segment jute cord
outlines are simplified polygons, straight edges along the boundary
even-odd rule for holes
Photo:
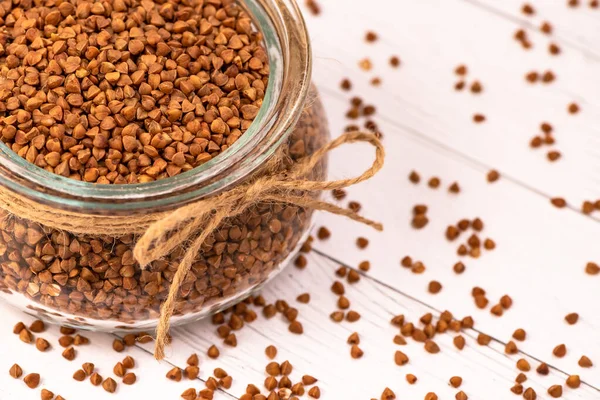
[[[99,216],[58,209],[21,196],[0,186],[0,208],[13,215],[52,228],[76,234],[96,236],[106,235],[110,236],[141,235],[134,248],[133,255],[143,270],[151,263],[167,255],[179,246],[186,245],[184,254],[174,275],[166,298],[162,305],[156,335],[154,357],[159,360],[163,359],[170,324],[179,290],[199,253],[202,245],[226,218],[236,217],[256,203],[286,203],[309,209],[321,210],[346,217],[382,231],[383,226],[352,211],[317,199],[315,194],[319,192],[345,188],[371,178],[382,168],[385,155],[383,146],[374,134],[359,132],[349,132],[331,141],[310,156],[293,165],[282,174],[280,167],[284,157],[279,154],[273,157],[256,176],[219,195],[194,202],[172,211],[126,216]],[[347,179],[328,181],[315,181],[306,179],[328,152],[342,145],[364,141],[375,147],[375,158],[371,166],[359,176]]]

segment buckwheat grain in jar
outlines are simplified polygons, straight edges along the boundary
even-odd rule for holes
[[[331,143],[322,104],[310,83],[311,59],[308,35],[296,4],[291,0],[195,0],[185,1],[117,0],[93,1],[43,1],[0,2],[0,124],[2,144],[0,148],[0,294],[3,299],[44,319],[70,326],[109,331],[159,327],[158,336],[164,336],[170,324],[194,320],[234,304],[262,285],[288,263],[310,228],[312,208],[349,214],[319,201],[318,192],[348,183],[321,183],[326,175],[326,151],[342,143]],[[345,141],[374,140],[355,137]]]

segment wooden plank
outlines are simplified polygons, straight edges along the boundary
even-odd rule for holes
[[[112,366],[128,353],[136,359],[138,382],[132,387],[120,386],[113,399],[144,398],[175,398],[188,387],[204,387],[200,381],[169,382],[164,376],[172,364],[184,367],[188,356],[194,352],[200,355],[201,378],[206,379],[217,366],[223,368],[234,378],[231,396],[220,392],[215,399],[232,399],[244,393],[247,383],[254,383],[260,388],[266,376],[264,368],[268,361],[263,349],[271,343],[278,348],[277,361],[289,360],[295,366],[291,378],[295,383],[304,373],[318,377],[323,398],[364,398],[379,397],[384,388],[389,387],[404,398],[423,398],[427,392],[434,391],[442,398],[452,398],[457,391],[446,384],[451,376],[460,375],[464,382],[461,388],[472,398],[509,398],[513,379],[517,375],[516,360],[524,356],[534,368],[539,364],[534,360],[522,355],[505,356],[502,352],[502,345],[494,341],[489,347],[476,345],[474,332],[464,332],[468,344],[461,353],[452,344],[453,334],[444,334],[434,338],[442,351],[434,355],[426,352],[422,345],[411,340],[407,346],[396,346],[391,340],[398,330],[389,323],[392,316],[402,314],[416,323],[423,314],[434,310],[366,277],[356,284],[346,285],[346,295],[351,303],[351,308],[363,315],[358,322],[336,324],[329,319],[329,313],[336,309],[336,297],[329,291],[337,264],[316,254],[309,254],[307,268],[301,271],[291,266],[265,288],[264,295],[268,302],[283,299],[298,310],[305,334],[298,336],[290,333],[280,314],[269,321],[262,317],[237,332],[238,347],[234,349],[220,345],[214,327],[207,319],[173,331],[174,343],[169,349],[168,362],[158,363],[148,357],[152,344],[131,348],[120,354],[109,349],[113,338],[109,335],[89,333],[91,345],[78,348],[77,360],[68,362],[60,357],[58,347],[41,356],[32,346],[24,345],[5,328],[0,334],[3,341],[12,345],[2,347],[0,369],[7,370],[13,362],[19,362],[26,372],[35,370],[43,376],[42,385],[62,394],[66,398],[104,398],[107,394],[87,382],[75,383],[69,375],[84,361],[94,361],[104,376],[112,375]],[[532,386],[542,398],[549,385],[564,383],[565,375],[552,369],[547,377],[529,372],[526,386]],[[2,398],[38,398],[21,382],[10,379],[0,387]],[[364,356],[358,360],[351,359],[346,341],[349,333],[359,332]],[[599,395],[595,389],[584,386],[576,390],[565,389],[564,399],[589,399]],[[402,367],[394,365],[393,354],[398,348],[409,356],[410,362]],[[217,342],[222,354],[217,360],[210,360],[204,355],[208,347]],[[24,318],[21,314],[2,306],[8,324]],[[305,292],[311,293],[311,302],[305,305],[295,302],[296,296]],[[59,335],[55,327],[42,335],[55,344]],[[416,385],[409,385],[403,378],[409,372],[419,377]],[[31,360],[36,360],[35,368],[31,365]]]
[[[515,181],[551,197],[563,196],[578,209],[584,200],[595,200],[599,193],[597,171],[600,161],[598,89],[600,85],[599,62],[558,39],[564,51],[558,58],[550,56],[546,48],[551,39],[537,32],[529,32],[536,47],[527,53],[511,37],[521,26],[519,21],[513,21],[462,0],[449,1],[437,0],[387,2],[383,0],[375,0],[369,4],[372,9],[387,11],[367,14],[360,11],[363,3],[332,0],[326,4],[323,17],[309,18],[315,51],[314,79],[320,87],[339,92],[340,77],[350,77],[356,89],[352,92],[377,106],[380,117],[395,125],[442,144],[465,156],[498,170]],[[546,149],[531,150],[529,140],[540,131],[540,123],[544,121],[551,123],[555,127],[556,148],[564,155],[557,163],[546,161]],[[452,88],[457,79],[453,71],[456,66],[465,63],[470,69],[468,81],[481,80],[485,91],[477,97],[467,92],[458,93]],[[558,79],[550,85],[531,85],[524,80],[525,74],[531,70],[542,71],[553,70]],[[363,41],[364,32],[370,29],[379,33],[381,40],[373,45]],[[358,61],[368,56],[375,65],[371,73],[359,70]],[[398,71],[390,68],[387,60],[394,54],[399,55],[404,63]],[[582,110],[576,117],[567,113],[567,104],[577,102]],[[473,113],[484,113],[487,117],[485,124],[473,124]],[[372,76],[381,76],[383,83],[382,87],[374,88],[368,83]]]
[[[333,234],[328,241],[315,241],[314,247],[345,263],[356,267],[362,260],[369,260],[372,266],[369,275],[440,310],[448,309],[459,315],[473,315],[478,328],[507,343],[515,329],[522,328],[528,331],[528,340],[518,346],[523,350],[563,370],[579,374],[593,385],[600,385],[595,369],[582,369],[576,363],[583,354],[600,361],[600,343],[595,333],[600,325],[600,318],[594,308],[600,299],[597,278],[584,274],[584,267],[588,261],[595,261],[598,254],[593,244],[595,238],[600,236],[600,226],[594,221],[568,209],[557,210],[542,196],[502,178],[491,186],[485,180],[485,171],[456,157],[453,152],[442,150],[383,121],[387,154],[386,165],[381,173],[373,179],[349,190],[347,198],[342,205],[353,199],[363,205],[363,215],[384,222],[385,232],[379,233],[338,216],[320,215],[319,224],[328,227]],[[446,227],[463,219],[481,217],[486,225],[480,239],[491,238],[498,244],[494,251],[486,252],[477,260],[469,258],[463,260],[467,268],[463,275],[456,275],[451,267],[461,259],[456,253],[457,245],[465,242],[470,233],[451,243],[445,237]],[[372,151],[359,145],[344,147],[331,156],[332,176],[338,178],[358,174],[372,159]],[[487,290],[491,308],[505,293],[512,297],[515,305],[500,318],[476,308],[470,292],[475,285]],[[429,223],[423,230],[416,230],[410,226],[412,207],[416,204],[428,204]],[[343,122],[335,117],[343,112],[345,105],[338,97],[326,95],[324,99],[336,132]],[[425,274],[417,275],[400,266],[400,261],[406,254],[428,266]],[[430,280],[440,281],[445,288],[437,296],[426,292]],[[564,342],[568,349],[567,357],[559,359],[552,355],[553,347]],[[440,176],[443,185],[437,190],[430,189],[424,182],[431,176]],[[579,324],[570,327],[562,318],[569,312],[579,312]],[[423,181],[416,187],[406,178],[412,169],[419,171]],[[462,191],[458,195],[448,193],[447,188],[454,179],[459,182]],[[359,235],[370,240],[368,248],[362,251],[354,244]]]
[[[489,11],[520,22],[523,26],[533,29],[539,29],[543,20],[551,23],[553,27],[553,34],[569,45],[574,47],[594,58],[600,57],[596,44],[600,34],[600,26],[598,22],[600,15],[600,9],[590,7],[590,1],[580,1],[577,7],[568,7],[568,1],[544,0],[539,0],[529,3],[535,8],[535,14],[531,17],[520,12],[524,2],[520,0],[495,1],[483,0],[464,0]]]
[[[63,349],[58,343],[58,339],[61,335],[57,326],[49,326],[45,332],[33,335],[47,339],[52,347],[44,353],[39,352],[33,344],[28,345],[21,342],[17,335],[12,335],[12,326],[21,320],[28,325],[35,319],[6,305],[0,305],[3,318],[3,326],[0,332],[0,339],[3,344],[0,348],[0,399],[40,399],[40,389],[45,388],[68,399],[77,400],[81,399],[98,400],[110,397],[116,399],[167,398],[175,398],[189,386],[205,387],[201,380],[176,382],[167,381],[165,374],[173,366],[167,361],[159,363],[143,348],[132,347],[121,353],[117,353],[112,349],[113,335],[101,333],[79,332],[90,339],[90,344],[76,347],[76,358],[72,361],[68,361],[61,356]],[[93,386],[89,381],[77,382],[72,377],[73,373],[85,362],[91,362],[95,364],[97,372],[105,378],[112,377],[118,384],[117,392],[111,395],[102,388]],[[131,386],[124,385],[113,373],[113,366],[127,355],[132,356],[136,363],[135,369],[129,370],[137,375],[137,382]],[[24,375],[35,372],[40,374],[41,380],[39,387],[35,389],[29,389],[23,382],[22,378],[18,380],[11,378],[8,374],[9,369],[15,362],[22,367]],[[235,397],[221,393],[221,399],[235,399]]]

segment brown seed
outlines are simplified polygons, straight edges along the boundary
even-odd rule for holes
[[[428,291],[433,294],[435,294],[439,293],[442,289],[442,285],[437,281],[430,281],[428,285]]]
[[[549,22],[545,21],[544,21],[541,26],[541,31],[546,34],[551,34],[553,29],[551,24]]]
[[[411,171],[409,175],[409,179],[412,183],[417,184],[420,182],[420,178],[419,174],[415,171]]]
[[[46,340],[42,338],[37,338],[35,344],[37,349],[42,352],[46,351],[50,346],[49,342]]]
[[[548,375],[549,373],[549,368],[547,364],[542,362],[536,369],[536,372],[541,375]]]
[[[386,387],[382,393],[380,399],[381,400],[392,400],[396,399],[396,395],[395,394],[392,390],[387,387]]]
[[[90,383],[91,381],[92,385],[97,386],[101,384],[103,379],[102,376],[95,372],[90,376]]]
[[[424,347],[426,351],[432,354],[435,354],[439,352],[440,350],[439,346],[433,341],[431,340],[427,340],[425,343]]]
[[[477,336],[477,341],[479,345],[488,345],[491,341],[491,337],[483,333],[479,333],[478,338]]]
[[[527,380],[527,376],[523,373],[519,373],[515,379],[515,382],[520,383],[522,383],[526,381]]]
[[[523,386],[520,384],[516,384],[510,389],[514,394],[518,394],[519,395],[523,393]]]
[[[562,386],[560,385],[553,385],[548,389],[548,393],[551,397],[555,398],[558,398],[562,396]]]
[[[102,386],[106,392],[113,393],[115,392],[117,387],[117,384],[111,377],[107,378],[102,382]]]
[[[188,365],[185,369],[185,375],[188,379],[193,380],[197,378],[199,374],[200,371],[198,366],[194,366]]]
[[[568,105],[568,112],[571,114],[577,114],[580,110],[579,106],[575,103],[572,103]]]
[[[503,314],[503,309],[501,305],[499,304],[495,304],[490,310],[490,312],[494,315],[498,316],[502,316]]]
[[[518,349],[516,345],[513,341],[509,341],[505,346],[505,353],[508,354],[516,354],[518,351]]]
[[[177,367],[174,367],[168,371],[166,375],[167,379],[178,382],[181,381],[182,377],[182,371],[181,369]]]
[[[562,198],[553,198],[552,197],[551,202],[555,207],[559,208],[563,208],[567,205],[566,201]]]
[[[561,358],[566,354],[566,346],[563,344],[558,344],[553,350],[554,357],[555,356]]]
[[[373,66],[371,61],[369,58],[365,58],[361,60],[360,60],[358,65],[360,66],[358,67],[364,71],[369,71],[371,70]]]
[[[73,347],[69,347],[63,351],[62,354],[63,358],[64,358],[70,361],[74,360],[74,359],[76,355],[75,349]]]
[[[340,311],[336,311],[332,313],[331,312],[330,317],[331,319],[336,322],[341,322],[344,318],[344,312]]]
[[[59,344],[63,347],[65,348],[71,346],[74,342],[74,338],[71,336],[64,335],[59,338]]]
[[[432,177],[428,182],[428,186],[431,188],[435,189],[438,188],[441,182],[439,178],[435,177]]]
[[[361,316],[358,312],[351,310],[346,314],[346,320],[349,322],[355,322],[359,320]]]
[[[271,345],[270,345],[265,348],[265,353],[268,358],[272,360],[273,359],[276,357],[277,353],[277,349],[275,346]]]
[[[23,322],[18,322],[14,327],[13,329],[13,333],[18,335],[24,329],[26,329],[25,325]]]
[[[288,361],[287,360],[283,362],[282,362],[280,366],[282,375],[287,376],[291,374],[293,369],[293,368],[292,364]]]
[[[16,379],[20,378],[23,372],[21,367],[17,364],[13,364],[9,370],[9,372],[10,376]]]
[[[135,363],[134,359],[130,356],[126,356],[123,360],[122,362],[123,366],[127,369],[130,369],[135,367]]]
[[[320,398],[320,390],[318,386],[314,386],[308,391],[308,395],[313,398],[318,399]]]
[[[455,395],[455,399],[458,400],[468,400],[468,397],[464,391],[460,391]]]
[[[438,400],[438,396],[434,393],[432,392],[430,392],[425,395],[424,400]]]
[[[462,382],[462,378],[458,376],[454,376],[452,377],[451,377],[449,382],[452,387],[457,388],[461,386]]]
[[[392,56],[391,58],[390,56],[390,61],[389,61],[391,66],[395,68],[399,67],[400,65],[400,58],[397,56]]]
[[[113,373],[118,377],[123,377],[125,374],[125,368],[121,362],[119,362],[114,366],[113,371]]]
[[[530,370],[530,365],[528,361],[524,359],[519,359],[516,364],[517,367],[520,371],[527,372]]]
[[[463,336],[459,335],[455,337],[454,336],[453,342],[455,346],[456,347],[460,350],[462,350],[464,348],[465,344],[465,340]]]
[[[22,342],[27,343],[27,344],[32,343],[33,339],[33,335],[25,328],[23,328],[19,334],[19,337]]]
[[[530,16],[535,14],[535,10],[530,4],[526,3],[522,6],[521,10],[523,14]]]
[[[582,212],[585,214],[590,214],[595,210],[595,206],[592,202],[588,201],[584,201],[582,205]]]
[[[360,237],[356,239],[356,243],[357,247],[361,249],[365,249],[368,245],[369,243],[368,239],[367,239],[363,237]]]
[[[407,364],[409,360],[408,356],[402,352],[398,350],[395,353],[394,358],[395,364],[401,366]]]
[[[41,392],[41,400],[51,400],[55,398],[54,393],[46,389],[42,389]]]
[[[121,340],[117,339],[114,339],[113,344],[113,350],[115,350],[117,352],[122,352],[124,349],[124,344]]]
[[[302,269],[304,269],[307,265],[307,261],[306,257],[301,254],[297,256],[294,262],[294,264],[297,268]]]
[[[40,333],[44,331],[45,329],[45,325],[43,321],[39,320],[36,320],[30,325],[29,330],[32,332],[36,333]]]
[[[587,356],[583,355],[579,360],[577,364],[583,368],[588,368],[593,366],[593,364],[592,362]]]
[[[480,82],[476,80],[471,85],[471,92],[477,94],[482,92],[483,91],[483,87]]]
[[[550,43],[548,47],[549,53],[553,55],[557,55],[561,53],[561,49],[560,48],[557,44],[553,43]]]
[[[82,364],[82,369],[85,373],[88,376],[92,375],[95,367],[93,363],[86,363]]]
[[[453,269],[456,274],[462,274],[465,270],[466,269],[465,265],[461,262],[460,261],[455,264],[454,263]]]
[[[346,91],[350,91],[352,88],[352,84],[350,80],[346,78],[342,80],[340,86],[342,90]]]
[[[289,331],[295,334],[302,334],[303,332],[303,328],[302,324],[298,321],[295,321],[291,322],[288,328]]]
[[[406,374],[406,379],[409,384],[415,384],[417,381],[417,377],[415,375],[411,374]]]
[[[532,71],[528,73],[527,73],[525,77],[528,82],[530,83],[534,83],[538,81],[539,79],[539,75],[537,72],[533,71]]]
[[[473,121],[476,123],[483,123],[486,119],[486,117],[482,114],[474,114],[473,117]]]
[[[73,375],[73,379],[77,381],[84,381],[86,378],[86,374],[82,369],[78,369]]]
[[[456,91],[462,91],[465,87],[466,83],[462,80],[455,83],[454,87]]]
[[[308,293],[303,293],[298,296],[296,300],[301,303],[306,304],[310,302],[310,294]]]
[[[570,313],[565,316],[565,320],[566,320],[568,324],[573,325],[577,323],[579,318],[579,315],[576,313]]]
[[[553,162],[557,160],[561,157],[561,153],[558,151],[550,151],[547,153],[547,157],[549,161]]]
[[[23,378],[24,383],[31,389],[35,388],[39,385],[40,381],[40,375],[36,373],[30,373]]]
[[[580,379],[579,375],[570,375],[566,380],[566,385],[571,388],[578,388],[580,385]]]
[[[375,32],[371,31],[367,31],[365,35],[365,40],[370,43],[374,42],[378,40],[378,36]]]
[[[411,224],[415,229],[421,229],[427,225],[429,221],[429,219],[423,214],[418,214],[413,217]]]
[[[218,349],[215,345],[211,345],[207,352],[207,355],[211,358],[215,359],[219,357],[220,353]]]
[[[320,227],[317,233],[317,235],[318,239],[323,240],[330,238],[331,234],[329,230],[325,227]]]
[[[498,171],[496,170],[490,170],[487,174],[487,181],[490,183],[496,182],[499,179],[500,175]]]
[[[516,329],[513,334],[513,338],[519,341],[524,341],[526,337],[526,331],[520,328],[518,329]]]
[[[599,267],[596,263],[590,262],[589,261],[586,265],[585,270],[586,273],[590,275],[596,275],[600,273],[600,265]]]
[[[353,332],[349,337],[348,336],[347,343],[352,345],[356,345],[360,343],[360,340],[359,336],[357,332]]]
[[[350,353],[352,358],[357,359],[362,357],[364,353],[363,352],[358,346],[359,345],[353,345],[352,344]]]
[[[303,375],[302,378],[302,383],[305,385],[311,385],[317,382],[317,379],[309,375]]]
[[[453,182],[449,187],[449,189],[448,189],[450,193],[455,193],[455,194],[460,192],[460,188],[457,182]]]
[[[455,74],[462,76],[466,75],[468,71],[466,66],[464,65],[460,65],[455,68]]]
[[[196,400],[197,396],[197,393],[195,388],[188,388],[179,396],[186,400]]]

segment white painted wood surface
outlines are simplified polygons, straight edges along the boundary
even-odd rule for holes
[[[564,0],[529,0],[537,12],[533,18],[520,14],[520,0],[370,0],[321,0],[323,12],[319,17],[307,16],[315,53],[314,79],[322,93],[335,135],[349,123],[344,117],[350,96],[357,95],[378,108],[374,119],[383,131],[388,154],[384,171],[371,181],[349,190],[347,199],[361,202],[364,215],[383,221],[386,229],[381,234],[335,216],[318,215],[317,226],[327,226],[333,234],[329,240],[315,243],[307,269],[302,272],[291,266],[264,289],[266,301],[284,299],[298,308],[305,334],[293,336],[279,316],[267,321],[262,316],[237,333],[238,348],[224,348],[209,320],[177,329],[167,362],[158,363],[150,357],[151,345],[132,348],[121,354],[109,350],[113,336],[87,333],[93,344],[79,347],[76,361],[69,362],[60,357],[57,327],[43,334],[55,347],[46,355],[22,343],[10,331],[15,321],[31,321],[17,311],[2,306],[3,328],[0,332],[0,399],[38,399],[40,393],[9,377],[7,370],[16,361],[28,372],[40,372],[43,386],[68,399],[100,399],[177,398],[187,387],[203,388],[202,381],[172,383],[163,376],[173,365],[184,366],[187,356],[196,351],[201,358],[201,381],[209,377],[215,367],[222,367],[234,377],[232,388],[214,397],[220,399],[237,399],[251,382],[262,388],[267,361],[263,349],[271,343],[279,348],[278,361],[288,360],[294,365],[293,382],[306,373],[318,377],[323,399],[377,400],[387,385],[402,399],[422,399],[427,392],[436,392],[441,399],[452,399],[457,391],[446,384],[451,376],[459,375],[470,399],[517,399],[509,390],[517,374],[516,359],[527,358],[533,367],[524,386],[532,386],[542,399],[550,398],[545,391],[552,384],[563,384],[567,374],[579,374],[585,383],[578,390],[564,389],[563,399],[600,399],[598,366],[583,370],[576,362],[583,353],[600,365],[600,278],[586,275],[583,268],[588,261],[600,262],[598,214],[587,217],[580,212],[581,201],[599,198],[600,167],[600,10],[589,9],[585,0],[579,8],[569,9]],[[412,340],[401,348],[411,359],[403,368],[393,363],[393,337],[398,332],[388,321],[398,313],[415,322],[426,312],[438,313],[447,309],[459,316],[473,315],[476,330],[496,338],[488,348],[475,344],[476,331],[464,332],[468,345],[461,353],[453,347],[451,333],[435,337],[442,351],[433,356]],[[481,217],[486,224],[482,236],[493,238],[498,247],[476,260],[465,258],[466,272],[459,276],[452,271],[458,242],[449,243],[444,236],[445,227],[463,218]],[[128,353],[136,359],[138,382],[132,386],[121,385],[113,396],[86,382],[75,382],[70,376],[85,361],[95,362],[103,376],[112,376],[112,367]],[[371,268],[357,285],[346,285],[351,307],[363,315],[359,322],[335,324],[328,317],[336,308],[336,298],[329,290],[340,262],[355,268],[362,260],[370,260]],[[331,176],[337,178],[356,174],[372,160],[369,147],[347,146],[331,155]],[[546,160],[544,149],[533,150],[527,145],[543,120],[552,123],[562,159],[552,164]],[[512,296],[514,306],[499,318],[476,308],[469,292],[475,285],[485,289],[492,305],[504,294]],[[485,87],[481,95],[453,91],[455,66],[465,63],[469,68],[468,81],[479,79]],[[428,204],[430,224],[418,231],[409,226],[413,204]],[[523,77],[529,70],[552,70],[558,79],[550,85],[529,85]],[[522,353],[508,356],[502,350],[516,328],[527,330],[527,341],[517,344]],[[346,339],[354,331],[359,332],[364,358],[351,360]],[[526,53],[511,37],[518,28],[526,28],[535,48]],[[428,266],[424,274],[416,275],[399,265],[406,254]],[[572,207],[560,210],[550,206],[549,197],[564,196]],[[490,186],[484,176],[491,167],[500,171],[503,178]],[[366,56],[372,60],[375,69],[369,73],[359,70],[358,61]],[[338,82],[348,76],[355,86],[351,94],[340,91]],[[556,28],[550,37],[535,30],[546,19]],[[212,343],[222,350],[218,360],[209,360],[204,354]],[[381,40],[374,44],[363,43],[365,30],[377,31]],[[552,366],[550,375],[543,377],[534,372],[540,360]],[[559,57],[549,56],[546,45],[552,40],[564,50]],[[427,283],[434,279],[444,284],[438,295],[427,293]],[[551,349],[562,342],[568,347],[565,358],[554,358]],[[562,320],[568,312],[578,312],[581,320],[572,327]],[[433,175],[441,178],[442,186],[434,191],[423,182]],[[423,178],[418,187],[408,182],[407,175],[414,168]],[[583,110],[577,115],[568,115],[565,107],[575,100]],[[387,61],[394,54],[403,59],[400,69],[391,69]],[[370,240],[368,248],[360,250],[353,244],[359,235]],[[484,124],[474,125],[470,117],[479,111],[488,117]],[[449,194],[446,187],[453,181],[460,182],[461,194]],[[296,295],[309,291],[311,304],[297,304]],[[376,89],[368,84],[372,76],[380,76],[384,84]],[[409,385],[403,377],[410,372],[418,377],[417,385]]]

